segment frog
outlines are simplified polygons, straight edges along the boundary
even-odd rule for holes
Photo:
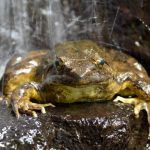
[[[121,51],[115,50],[111,48],[107,48],[90,40],[81,40],[77,41],[67,41],[56,45],[53,51],[47,50],[33,50],[24,55],[14,55],[7,64],[3,78],[3,99],[7,104],[11,106],[18,119],[21,113],[23,113],[37,117],[37,111],[41,111],[41,113],[46,113],[45,107],[54,107],[61,103],[72,103],[113,101],[116,103],[120,102],[133,105],[134,107],[134,115],[138,118],[141,110],[145,110],[147,113],[149,125],[150,123],[150,79],[145,69],[137,60]]]

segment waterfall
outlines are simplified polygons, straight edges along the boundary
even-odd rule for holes
[[[65,40],[64,25],[64,21],[63,14],[61,8],[60,0],[43,0],[45,1],[35,0],[32,1],[28,0],[0,0],[0,55],[0,77],[1,77],[4,71],[5,66],[10,57],[15,53],[25,53],[31,49],[35,49],[48,48],[48,49],[53,48],[55,44],[64,40]]]
[[[25,51],[30,49],[30,42],[29,31],[30,29],[29,24],[29,20],[27,12],[27,0],[19,1],[21,0],[0,0],[0,9],[1,13],[0,18],[0,72],[0,77],[1,77],[4,70],[6,64],[11,55],[15,52],[25,52]]]
[[[10,57],[15,53],[25,53],[30,50],[37,49],[48,49],[52,50],[53,54],[55,59],[54,45],[61,42],[65,40],[86,39],[95,39],[96,35],[99,41],[101,37],[101,32],[104,25],[102,21],[104,17],[99,17],[102,12],[98,12],[98,10],[102,10],[103,5],[99,4],[96,0],[83,1],[77,0],[79,1],[61,0],[0,0],[0,61],[0,79],[4,71],[5,66]]]

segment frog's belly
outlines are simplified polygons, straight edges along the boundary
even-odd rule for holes
[[[48,98],[46,99],[50,99],[55,103],[66,103],[83,102],[101,101],[107,100],[111,100],[113,98],[114,94],[112,92],[108,91],[107,92],[107,88],[101,88],[100,85],[87,85],[77,86],[71,87],[73,86],[59,85],[54,85],[52,90],[52,88],[49,89],[49,93],[46,97]]]

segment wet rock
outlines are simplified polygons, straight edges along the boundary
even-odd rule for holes
[[[17,149],[21,150],[32,149],[59,149],[82,150],[86,149],[109,150],[126,150],[124,149],[130,150],[134,149],[141,150],[145,147],[147,139],[148,131],[148,127],[147,118],[145,112],[141,112],[140,117],[141,118],[135,119],[133,112],[133,107],[129,105],[119,104],[110,103],[84,103],[74,104],[60,105],[55,108],[47,108],[47,113],[43,115],[44,114],[39,114],[39,118],[33,118],[28,116],[22,115],[18,121],[13,114],[10,109],[6,108],[4,105],[0,105],[0,149]]]

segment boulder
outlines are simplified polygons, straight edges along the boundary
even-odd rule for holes
[[[145,148],[147,140],[148,130],[148,125],[146,113],[144,111],[140,113],[140,117],[136,119],[133,112],[133,107],[130,105],[126,105],[121,103],[106,102],[102,103],[87,103],[67,104],[59,105],[54,108],[47,108],[47,114],[42,114],[38,113],[39,117],[35,118],[29,116],[23,115],[17,120],[10,108],[8,108],[3,104],[0,105],[0,149],[17,149],[19,150],[36,149],[44,150],[53,149],[85,150],[121,150],[141,150]]]

